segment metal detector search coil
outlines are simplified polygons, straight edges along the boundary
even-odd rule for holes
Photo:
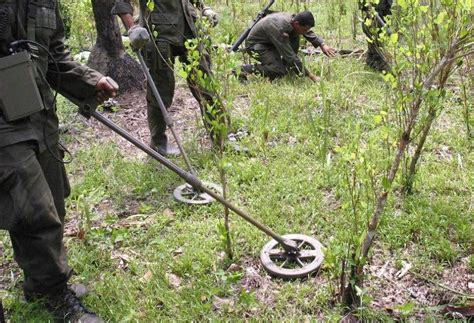
[[[21,119],[40,111],[44,109],[44,105],[37,86],[34,74],[34,65],[28,52],[22,51],[20,53],[0,58],[0,108],[6,121],[10,122]]]
[[[248,222],[274,239],[262,249],[261,258],[263,267],[272,275],[283,278],[289,279],[306,277],[312,273],[317,271],[323,261],[324,257],[322,246],[319,241],[309,236],[298,234],[292,234],[280,236],[225,199],[213,190],[205,185],[201,180],[191,173],[185,171],[130,134],[125,130],[98,112],[92,110],[90,115],[97,120],[130,142],[179,176],[195,189],[201,193],[205,193],[228,208]]]

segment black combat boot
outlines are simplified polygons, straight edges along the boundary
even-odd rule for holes
[[[156,127],[155,129],[151,131],[151,136],[150,147],[161,155],[165,157],[174,157],[180,155],[180,151],[178,147],[170,143],[166,134],[165,133],[166,125],[165,128]]]
[[[72,283],[74,284],[69,284],[67,285],[69,289],[73,291],[80,300],[89,294],[89,290],[84,284],[78,283]]]
[[[173,157],[178,156],[181,154],[179,148],[171,144],[166,140],[167,141],[161,141],[156,145],[152,143],[150,146],[152,149],[156,151],[161,155],[165,157]]]
[[[77,323],[101,323],[105,322],[96,315],[96,314],[89,310],[83,305],[79,299],[71,289],[66,287],[63,291],[54,296],[50,296],[46,298],[46,302],[49,310],[54,316],[58,320],[66,322]]]

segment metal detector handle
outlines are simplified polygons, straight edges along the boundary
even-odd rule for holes
[[[239,37],[238,39],[233,46],[232,45],[231,51],[237,51],[239,47],[245,40],[248,36],[250,32],[257,23],[264,17],[266,13],[273,4],[274,4],[275,0],[270,0],[266,7],[257,14],[257,16],[250,27],[245,30]]]
[[[99,104],[95,96],[88,97],[82,100],[78,99],[77,98],[72,96],[65,93],[62,95],[79,107],[79,113],[86,118],[89,119],[94,111],[96,111],[97,108]],[[106,81],[113,87],[115,91],[119,91],[119,86],[116,81],[112,79],[113,78],[107,76]]]
[[[287,253],[297,253],[299,250],[295,242],[284,238],[278,235],[270,229],[257,221],[241,210],[207,187],[194,175],[185,171],[170,161],[142,142],[131,135],[124,129],[120,127],[112,121],[96,111],[92,111],[91,116],[115,132],[159,162],[169,169],[174,172],[193,187],[197,190],[204,192],[211,196],[247,221],[280,243]]]
[[[386,23],[385,22],[381,17],[379,14],[380,13],[376,13],[375,17],[378,23],[379,23],[381,27],[385,27]]]

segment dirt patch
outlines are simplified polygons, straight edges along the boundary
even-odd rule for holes
[[[372,265],[366,268],[367,277],[365,288],[372,300],[370,304],[371,308],[384,310],[394,317],[400,317],[401,308],[404,304],[413,303],[413,309],[410,316],[421,320],[426,316],[425,309],[430,308],[434,311],[440,311],[446,304],[454,304],[462,298],[461,294],[473,296],[474,290],[469,288],[469,283],[474,283],[474,275],[469,269],[467,258],[461,259],[450,267],[436,274],[431,274],[409,266],[404,267],[409,269],[404,273],[403,268],[399,268],[396,259],[387,251],[378,248],[373,250]],[[281,285],[278,280],[272,278],[266,274],[257,259],[251,258],[244,258],[239,266],[244,276],[234,288],[237,294],[243,290],[253,293],[263,308],[273,308],[276,304]],[[308,279],[312,286],[326,286],[330,283],[323,271]],[[407,254],[414,250],[407,249]],[[316,289],[314,297],[318,297]]]
[[[372,306],[376,308],[384,309],[391,314],[397,315],[398,307],[410,303],[414,303],[413,315],[419,318],[423,318],[423,313],[419,311],[421,307],[434,307],[452,303],[461,298],[461,294],[474,296],[473,291],[469,289],[468,283],[474,281],[474,275],[470,273],[466,258],[460,260],[451,266],[436,274],[430,273],[418,268],[411,268],[403,274],[403,268],[399,268],[395,259],[388,252],[378,249],[373,251],[372,262],[373,264],[366,269],[369,276],[367,280],[367,286],[370,296],[373,297]],[[409,264],[405,263],[402,267],[409,268]],[[410,248],[407,248],[407,255],[411,252]]]
[[[177,87],[172,105],[168,110],[170,117],[174,122],[174,129],[178,136],[183,142],[191,139],[198,141],[198,144],[206,147],[210,147],[210,142],[203,126],[199,106],[187,87],[185,85]],[[134,137],[147,144],[150,142],[150,135],[147,120],[146,90],[139,90],[137,91],[124,93],[115,99],[117,105],[111,109],[117,111],[113,112],[108,108],[102,113],[127,131]],[[132,144],[125,140],[97,121],[92,119],[86,120],[80,119],[86,126],[84,131],[78,131],[74,125],[68,125],[68,131],[75,136],[75,142],[68,146],[71,152],[75,152],[88,142],[103,143],[114,142],[122,148],[124,158],[136,158],[143,159],[146,154],[139,150]],[[170,142],[174,143],[175,141],[170,131],[166,130]]]

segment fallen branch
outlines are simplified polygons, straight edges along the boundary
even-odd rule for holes
[[[361,55],[362,55],[366,52],[362,49],[353,49],[355,50],[347,49],[336,49],[336,53],[337,53],[341,56]],[[305,48],[300,50],[301,53],[305,55],[324,55],[324,54],[320,49],[312,48]]]
[[[461,292],[443,284],[439,282],[429,278],[423,276],[423,275],[415,273],[416,272],[411,271],[411,274],[416,277],[430,283],[435,285],[439,287],[447,290],[453,293],[461,296],[464,297],[469,300],[474,300],[474,296],[472,296],[463,292]]]

